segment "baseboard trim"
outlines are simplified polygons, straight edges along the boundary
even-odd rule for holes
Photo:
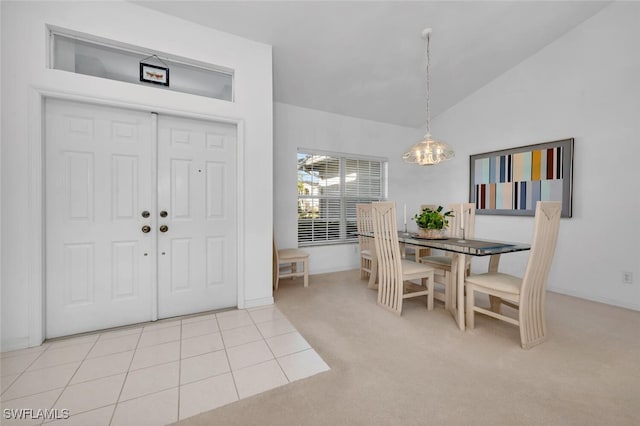
[[[573,291],[564,289],[548,287],[548,291],[590,301],[619,307],[636,311],[640,311],[640,304],[624,302],[618,300],[601,297],[596,297],[582,293],[578,291]]]
[[[20,338],[3,340],[0,344],[0,352],[5,352],[23,349],[29,348],[29,337]],[[33,347],[40,346],[41,342],[40,344],[33,345]]]
[[[260,306],[273,305],[274,303],[274,298],[272,297],[265,297],[267,298],[253,299],[249,300],[245,300],[244,307],[245,309],[250,308],[258,307]]]
[[[340,267],[331,268],[315,269],[310,269],[309,275],[315,275],[328,273],[339,272],[354,270],[356,270],[360,268],[359,264],[355,264],[357,265],[348,265]]]

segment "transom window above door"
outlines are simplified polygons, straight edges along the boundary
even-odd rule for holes
[[[356,204],[385,200],[387,195],[387,159],[340,153],[326,153],[302,149],[297,152],[297,178],[298,200],[297,206],[298,220],[298,246],[305,246],[357,242]]]
[[[50,68],[54,69],[152,87],[153,88],[185,93],[233,102],[234,98],[234,71],[222,67],[177,57],[140,47],[128,45],[118,42],[100,39],[87,35],[72,34],[61,29],[50,28]],[[145,67],[144,72],[140,62],[152,62]]]

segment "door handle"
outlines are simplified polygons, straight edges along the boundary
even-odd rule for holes
[[[161,225],[159,229],[160,231],[164,233],[168,231],[168,229],[169,229],[167,225]]]
[[[166,210],[165,212],[164,210],[160,212],[160,217],[167,217],[168,214]]]
[[[143,233],[149,233],[151,231],[151,227],[148,225],[144,225],[141,230],[142,230]]]
[[[144,218],[148,218],[150,216],[150,212],[145,210],[145,212],[144,210],[141,214],[141,216]]]

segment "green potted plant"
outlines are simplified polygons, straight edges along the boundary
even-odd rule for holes
[[[420,213],[415,215],[413,218],[420,230],[419,235],[426,238],[445,238],[445,232],[449,224],[448,218],[454,216],[453,211],[442,211],[445,209],[441,206],[439,206],[435,209],[427,208],[423,209]]]

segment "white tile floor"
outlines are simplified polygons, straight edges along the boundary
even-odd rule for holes
[[[275,306],[245,309],[164,321],[147,325],[54,341],[38,347],[1,354],[1,368],[0,423],[28,425],[45,423],[49,425],[161,425],[171,423],[327,370],[328,366]],[[40,417],[35,419],[10,420],[5,409],[33,409],[29,417]],[[39,409],[61,416],[68,410],[69,419],[46,420]]]

